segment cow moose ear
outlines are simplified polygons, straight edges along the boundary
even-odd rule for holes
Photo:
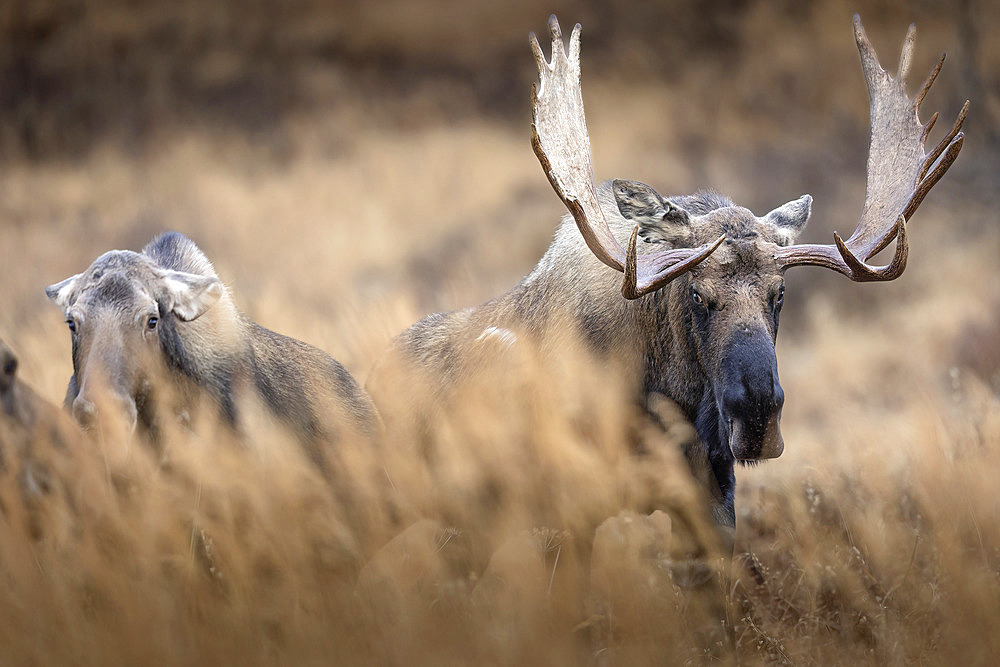
[[[619,211],[624,218],[639,226],[639,236],[645,241],[651,243],[675,243],[688,241],[690,234],[690,217],[688,212],[662,197],[648,185],[635,181],[620,179],[613,181],[612,186]]]
[[[77,281],[82,274],[77,274],[60,282],[50,285],[45,288],[45,293],[50,300],[61,309],[65,310],[68,306],[70,296]]]
[[[774,226],[777,230],[779,245],[784,246],[792,244],[805,227],[811,213],[812,196],[806,194],[771,211],[764,217],[764,221]]]
[[[224,292],[224,288],[219,278],[169,270],[164,270],[162,274],[165,290],[169,298],[170,309],[178,318],[184,321],[193,321],[202,315],[220,299]]]

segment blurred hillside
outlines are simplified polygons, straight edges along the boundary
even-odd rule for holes
[[[548,10],[587,26],[587,77],[623,82],[630,90],[662,87],[678,91],[697,109],[730,109],[802,138],[856,115],[853,97],[838,105],[856,74],[843,54],[843,18],[858,10],[877,37],[894,37],[900,25],[919,23],[927,63],[940,46],[952,46],[953,74],[941,87],[944,100],[964,91],[980,102],[982,127],[996,125],[999,54],[992,44],[1000,11],[990,2],[878,2],[859,5],[837,1],[810,3],[728,0],[710,3],[579,2],[560,0],[543,9],[530,2],[493,3],[440,0],[419,3],[304,0],[196,3],[59,0],[5,3],[0,19],[4,154],[34,158],[81,157],[108,140],[130,152],[141,151],[183,129],[242,134],[269,146],[279,157],[293,148],[281,131],[291,117],[318,114],[329,118],[345,107],[363,107],[372,124],[389,128],[425,127],[470,118],[516,124],[525,112],[523,91],[534,75],[524,57],[525,33],[543,26]],[[762,129],[736,128],[745,141],[768,141]]]

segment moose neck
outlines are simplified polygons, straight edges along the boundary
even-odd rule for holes
[[[653,392],[665,395],[678,404],[695,427],[702,444],[704,457],[688,461],[692,467],[708,466],[718,487],[707,490],[718,506],[712,508],[718,522],[730,526],[735,526],[734,497],[735,484],[734,469],[735,461],[726,439],[712,384],[699,364],[692,332],[692,314],[689,306],[687,281],[680,282],[634,302],[635,320],[642,328],[641,335],[635,337],[645,345],[643,372],[642,398],[646,401]]]

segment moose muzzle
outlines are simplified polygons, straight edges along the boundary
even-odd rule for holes
[[[784,395],[778,380],[777,363],[773,342],[766,332],[760,331],[747,336],[739,335],[720,364],[720,379],[716,384],[716,394],[720,416],[720,430],[727,438],[734,458],[745,461],[780,457],[784,447],[780,431],[780,418]]]

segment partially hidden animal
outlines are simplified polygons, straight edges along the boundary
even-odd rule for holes
[[[187,415],[206,396],[224,420],[238,430],[246,428],[245,406],[253,399],[300,439],[314,458],[320,458],[321,445],[351,434],[371,437],[379,429],[379,419],[372,401],[345,367],[321,350],[258,325],[240,312],[207,257],[188,237],[170,231],[152,240],[141,252],[114,250],[102,254],[83,272],[47,287],[46,294],[63,312],[71,334],[73,372],[64,402],[78,422],[86,428],[96,423],[102,405],[111,405],[131,428],[139,427],[155,436],[157,395],[170,394],[180,398],[173,408],[178,415]]]
[[[72,532],[77,515],[87,503],[86,494],[94,488],[88,482],[92,479],[79,464],[85,438],[75,423],[62,411],[42,398],[21,380],[18,373],[19,360],[13,350],[0,339],[0,509],[4,519],[4,536],[9,538],[9,530],[25,530],[33,540],[62,531]],[[24,546],[19,540],[4,540],[5,548],[17,550]]]
[[[567,51],[555,16],[551,18],[552,56],[548,61],[533,34],[530,39],[541,81],[532,92],[532,145],[548,180],[569,211],[537,267],[511,291],[480,306],[427,317],[399,335],[370,376],[368,387],[385,414],[392,408],[391,390],[444,395],[476,363],[469,361],[532,341],[548,355],[561,355],[564,343],[550,335],[559,321],[570,320],[583,343],[599,356],[616,358],[630,372],[632,397],[642,410],[669,396],[696,427],[701,449],[687,454],[696,478],[707,480],[712,515],[721,526],[734,527],[734,463],[779,457],[784,448],[779,425],[784,397],[779,381],[775,345],[785,289],[785,271],[794,266],[817,266],[837,271],[855,282],[886,281],[900,277],[906,265],[908,223],[928,192],[955,160],[965,140],[960,130],[969,108],[966,102],[953,126],[930,152],[924,144],[938,114],[922,124],[918,109],[940,70],[943,56],[913,99],[907,95],[904,83],[913,57],[915,29],[908,29],[896,75],[884,71],[857,15],[854,30],[871,101],[871,132],[867,174],[867,192],[858,227],[846,241],[836,234],[832,245],[795,244],[810,217],[812,198],[806,194],[761,216],[714,192],[665,197],[641,182],[617,179],[596,186],[580,85],[580,25],[574,28]],[[870,265],[869,259],[896,240],[892,261],[883,266]],[[432,386],[419,385],[397,373],[408,367]]]

